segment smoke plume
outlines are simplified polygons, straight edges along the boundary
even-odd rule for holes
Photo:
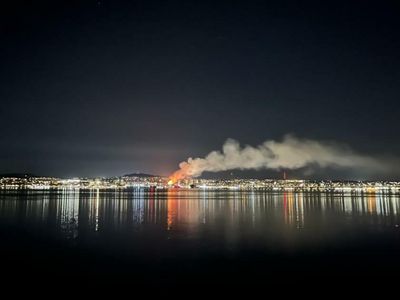
[[[274,170],[287,169],[297,169],[308,167],[317,166],[321,168],[331,167],[342,168],[356,168],[368,171],[379,170],[382,168],[381,164],[374,158],[356,153],[347,146],[332,143],[306,139],[301,139],[291,135],[287,135],[280,141],[268,140],[256,147],[247,145],[243,147],[236,140],[228,139],[224,144],[221,151],[212,151],[204,158],[191,158],[179,164],[180,169],[175,172],[171,177],[173,181],[191,177],[199,177],[204,171],[215,172],[237,169],[242,170],[257,169],[270,169]]]

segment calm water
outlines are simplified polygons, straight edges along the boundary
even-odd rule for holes
[[[199,278],[219,280],[260,280],[280,274],[304,274],[308,276],[333,275],[389,275],[400,267],[400,200],[398,195],[302,192],[221,191],[183,190],[155,191],[143,190],[116,191],[82,191],[0,192],[0,220],[2,248],[2,256],[7,258],[7,272],[18,270],[32,275],[71,276],[89,277],[94,275],[109,279],[130,278],[146,283],[174,282]]]

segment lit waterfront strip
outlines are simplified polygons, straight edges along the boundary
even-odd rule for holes
[[[144,178],[138,177],[91,178],[84,178],[62,179],[47,177],[24,177],[20,178],[8,177],[4,177],[0,179],[0,189],[4,190],[27,189],[36,190],[59,189],[127,189],[131,188],[138,189],[187,189],[244,191],[249,190],[293,191],[319,191],[361,193],[400,193],[400,182],[392,181],[317,181],[295,180],[252,179],[189,179],[181,181],[172,186],[168,184],[168,178],[162,177],[148,177]]]

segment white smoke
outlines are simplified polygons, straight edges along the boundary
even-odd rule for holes
[[[237,140],[229,139],[223,144],[222,151],[212,151],[204,158],[191,158],[179,164],[180,169],[174,173],[171,177],[177,180],[189,177],[199,177],[204,171],[213,172],[225,171],[236,169],[245,170],[252,169],[256,170],[261,169],[298,169],[311,166],[318,166],[322,168],[330,167],[347,168],[356,168],[369,171],[374,170],[380,170],[382,167],[381,163],[369,156],[358,154],[353,151],[347,146],[337,144],[306,139],[300,139],[291,135],[286,135],[281,142],[272,140],[268,140],[256,147],[247,145],[242,148]]]

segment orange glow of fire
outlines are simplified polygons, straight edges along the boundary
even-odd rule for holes
[[[180,182],[180,181],[188,178],[191,176],[188,176],[186,172],[184,172],[181,168],[170,175],[168,179],[170,180],[166,183],[170,186],[173,186]]]

